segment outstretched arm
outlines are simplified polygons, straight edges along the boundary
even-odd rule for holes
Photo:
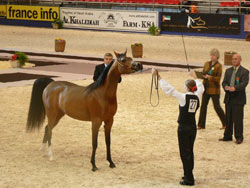
[[[197,79],[194,81],[196,82],[197,90],[195,93],[198,97],[201,102],[203,92],[205,91],[204,87],[201,81]]]
[[[186,101],[185,100],[185,94],[180,92],[176,90],[175,89],[172,85],[167,82],[166,80],[162,79],[158,72],[155,68],[152,68],[152,74],[156,76],[157,75],[158,75],[158,79],[160,83],[160,85],[162,89],[167,95],[175,97],[178,101],[180,105],[180,106],[184,106]]]

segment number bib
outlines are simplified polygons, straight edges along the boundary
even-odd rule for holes
[[[194,113],[196,111],[198,103],[198,100],[194,99],[190,99],[189,104],[188,112],[190,113]]]

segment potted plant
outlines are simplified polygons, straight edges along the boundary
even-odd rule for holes
[[[66,42],[65,40],[60,38],[56,38],[55,41],[55,51],[58,52],[64,52],[65,48]]]
[[[132,56],[135,58],[142,58],[143,54],[143,47],[142,43],[133,43],[135,44],[131,44]]]
[[[153,35],[156,36],[160,35],[160,31],[161,31],[159,27],[156,27],[153,23],[153,25],[149,27],[148,32]]]
[[[61,29],[63,26],[63,21],[61,19],[57,18],[58,19],[53,20],[52,25],[54,29]]]
[[[246,36],[246,41],[250,41],[250,33],[247,33]]]
[[[27,55],[23,52],[16,52],[11,58],[11,66],[14,68],[21,67],[25,65],[25,62],[29,61],[28,60],[28,59]]]
[[[232,63],[232,58],[235,53],[236,55],[236,52],[232,51],[225,51],[224,54],[224,65],[230,65],[231,67]]]

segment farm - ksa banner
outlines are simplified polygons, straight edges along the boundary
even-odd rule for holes
[[[92,9],[69,8],[60,8],[60,16],[64,23],[64,27],[75,28],[97,29],[104,30],[111,30],[132,31],[147,32],[148,28],[152,25],[158,26],[158,13],[156,12],[129,11],[102,10]]]

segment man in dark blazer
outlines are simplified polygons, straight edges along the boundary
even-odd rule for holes
[[[245,90],[247,85],[248,85],[249,79],[249,71],[241,65],[241,56],[238,54],[234,54],[232,58],[232,63],[233,67],[227,69],[225,73],[223,83],[222,81],[222,86],[225,92],[226,92],[224,100],[226,110],[226,114],[227,122],[226,127],[223,138],[219,139],[221,141],[232,141],[233,129],[234,126],[234,135],[236,139],[236,144],[241,144],[243,141],[243,128],[244,110],[244,106],[246,103],[246,94]]]
[[[110,53],[106,53],[104,56],[104,63],[96,66],[95,69],[93,79],[95,81],[97,80],[104,70],[106,66],[108,66],[113,60],[113,55]],[[120,83],[121,81],[121,77],[119,81]]]

